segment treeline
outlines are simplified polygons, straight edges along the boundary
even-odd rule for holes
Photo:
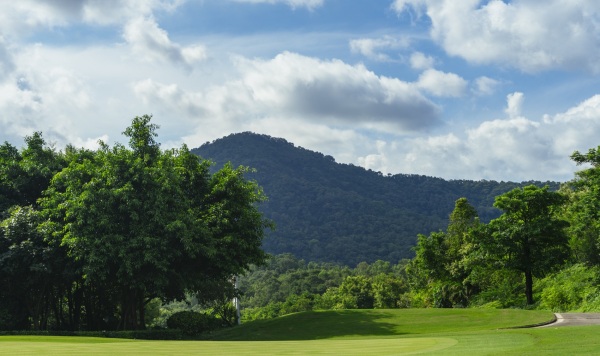
[[[565,184],[557,191],[533,185],[519,187],[495,197],[494,206],[502,212],[498,217],[488,222],[481,221],[476,210],[466,198],[458,198],[449,216],[446,228],[427,235],[419,234],[414,249],[415,257],[392,266],[389,262],[360,263],[354,269],[325,263],[304,262],[289,255],[274,256],[266,266],[254,269],[246,276],[242,285],[243,299],[246,308],[244,317],[248,320],[272,317],[288,313],[316,309],[435,307],[541,308],[557,311],[600,311],[600,147],[583,154],[576,151],[571,158],[577,163],[591,166],[576,173],[575,179]]]
[[[331,263],[306,262],[290,254],[273,255],[264,266],[254,267],[244,276],[240,277],[240,287],[243,309],[242,320],[250,320],[271,318],[291,313],[312,310],[371,308],[392,308],[409,307],[408,285],[406,275],[406,260],[394,265],[386,261],[379,260],[371,264],[362,261],[354,268]]]
[[[156,128],[149,116],[136,117],[123,133],[129,140],[129,147],[118,144],[112,147],[101,142],[98,150],[79,149],[69,146],[62,152],[48,146],[39,132],[25,138],[26,147],[18,149],[5,142],[0,149],[0,330],[132,330],[146,328],[148,309],[157,309],[156,303],[186,298],[193,294],[195,300],[225,314],[235,293],[231,278],[242,273],[252,264],[261,264],[266,256],[261,247],[264,229],[270,226],[255,206],[265,198],[256,183],[244,177],[248,170],[227,165],[213,173],[209,171],[210,163],[199,159],[184,146],[178,149],[161,150],[156,138]]]
[[[285,140],[246,132],[231,135],[204,145],[191,151],[203,157],[215,161],[218,166],[230,161],[236,165],[250,166],[257,170],[250,175],[260,183],[269,199],[260,208],[264,215],[276,224],[276,229],[267,233],[263,246],[266,252],[274,254],[289,253],[308,261],[333,262],[353,266],[362,261],[372,263],[378,260],[397,261],[415,256],[413,249],[418,234],[444,229],[448,222],[448,215],[457,199],[464,196],[477,209],[480,219],[485,222],[498,217],[501,211],[493,206],[495,197],[515,188],[533,184],[540,186],[549,185],[551,190],[557,190],[560,184],[551,182],[509,182],[454,180],[449,181],[439,178],[408,174],[386,175],[349,164],[336,163],[333,157],[299,147]]]

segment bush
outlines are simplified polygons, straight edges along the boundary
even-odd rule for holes
[[[560,312],[583,310],[595,310],[598,306],[597,298],[599,291],[597,286],[599,269],[596,267],[587,267],[581,264],[577,264],[545,278],[541,281],[536,289],[541,290],[540,294],[540,308]]]
[[[190,335],[196,335],[208,331],[215,330],[220,326],[219,320],[211,315],[190,311],[180,311],[171,315],[167,321],[167,325],[169,329],[179,329],[184,333]]]

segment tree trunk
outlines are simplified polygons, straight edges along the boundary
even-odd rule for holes
[[[143,308],[143,304],[140,297],[138,297],[141,293],[135,290],[126,290],[123,294],[121,309],[121,330],[138,330],[143,324],[143,322],[138,322],[140,316],[143,316],[143,312],[139,313],[141,308]]]
[[[526,272],[525,270],[525,292],[527,301],[527,305],[531,305],[534,303],[533,296],[533,286],[532,288],[533,283],[532,272],[531,270],[527,270]]]

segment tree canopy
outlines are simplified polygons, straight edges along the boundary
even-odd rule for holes
[[[540,277],[551,271],[553,267],[562,265],[569,257],[568,239],[565,230],[568,225],[566,221],[557,217],[556,212],[566,200],[560,193],[548,191],[548,187],[540,188],[532,185],[522,188],[518,188],[497,197],[494,205],[504,212],[500,217],[491,221],[489,227],[491,232],[489,240],[484,245],[488,252],[495,257],[507,268],[521,271],[525,276],[525,280],[527,304],[533,304],[533,276]]]
[[[200,297],[214,295],[205,290],[245,271],[252,264],[261,264],[266,256],[261,247],[264,231],[270,224],[257,209],[257,204],[266,199],[257,183],[244,178],[249,168],[226,165],[213,174],[209,172],[210,163],[191,153],[185,145],[178,149],[162,150],[156,139],[158,126],[151,123],[151,116],[135,117],[123,134],[129,139],[129,147],[118,144],[111,147],[101,141],[99,150],[93,151],[68,147],[63,154],[46,149],[39,133],[27,139],[28,147],[20,153],[6,144],[2,150],[4,166],[20,168],[20,175],[6,169],[1,182],[3,188],[5,205],[27,205],[9,211],[10,217],[5,223],[0,255],[0,274],[6,278],[19,278],[7,272],[15,268],[10,257],[15,254],[14,244],[29,240],[31,248],[18,252],[38,259],[44,257],[32,249],[60,252],[64,264],[50,267],[52,260],[32,261],[28,268],[42,271],[31,281],[52,281],[48,276],[68,276],[56,301],[46,301],[56,323],[66,327],[94,329],[102,328],[137,329],[145,327],[144,306],[154,298],[169,300],[185,297],[185,293],[194,293]],[[44,283],[35,283],[29,290],[17,292],[40,297]],[[54,304],[66,299],[70,309],[68,321]],[[17,187],[7,177],[15,175],[27,178]],[[32,317],[32,311],[23,308],[22,315]],[[8,293],[6,299],[16,295]]]

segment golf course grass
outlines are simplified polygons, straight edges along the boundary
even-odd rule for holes
[[[194,354],[213,355],[395,355],[418,354],[447,355],[555,355],[594,354],[600,352],[600,342],[597,336],[600,331],[600,326],[530,328],[510,329],[516,327],[546,322],[553,319],[553,313],[542,311],[469,309],[401,309],[397,310],[364,310],[330,311],[301,313],[270,320],[257,321],[215,333],[206,341],[152,341],[79,337],[24,336],[0,336],[0,354],[13,355],[186,355]]]

